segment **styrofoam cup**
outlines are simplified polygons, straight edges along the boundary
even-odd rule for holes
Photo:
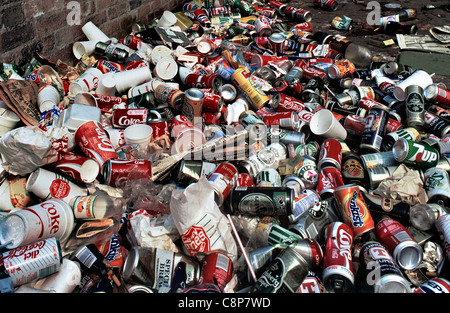
[[[0,136],[2,136],[11,130],[16,127],[17,123],[20,121],[20,117],[14,112],[8,108],[0,107]]]
[[[88,92],[97,89],[98,86],[104,74],[97,68],[92,67],[87,70],[79,77],[69,85],[69,93],[74,94],[82,92]]]
[[[177,22],[177,17],[170,11],[167,10],[163,12],[163,13],[157,24],[158,27],[169,27],[173,25]]]
[[[432,77],[426,72],[422,70],[416,70],[415,72],[405,79],[401,81],[396,84],[393,90],[393,93],[396,99],[400,101],[404,101],[405,99],[405,93],[406,87],[407,87],[411,85],[417,85],[421,87],[425,90],[425,88],[433,83]]]
[[[51,85],[46,85],[38,94],[37,100],[39,109],[41,113],[45,111],[51,110],[54,106],[57,106],[60,100],[60,95],[57,89]]]
[[[101,31],[95,24],[90,21],[89,20],[82,28],[83,33],[84,33],[89,40],[90,41],[95,41],[96,43],[100,41],[105,42],[111,40],[108,36]]]
[[[114,96],[116,91],[116,82],[113,76],[111,75],[105,75],[100,82],[98,87],[96,90],[96,94],[101,95],[110,96]]]
[[[321,136],[325,138],[334,138],[340,140],[345,140],[347,136],[347,131],[339,122],[331,111],[327,109],[321,109],[315,113],[312,117],[309,125],[312,133],[316,135]]]
[[[153,132],[153,128],[149,125],[145,124],[136,124],[129,126],[125,129],[123,133],[125,140],[126,144],[130,144],[133,145],[137,144],[141,151],[146,151],[150,142],[151,142]]]
[[[151,80],[152,76],[150,68],[148,66],[133,69],[120,72],[114,74],[114,77],[116,85],[116,92],[122,93],[126,91],[131,88],[147,82]]]
[[[11,200],[11,195],[10,190],[9,181],[10,180],[6,179],[0,184],[0,211],[7,212],[9,212],[15,208]]]
[[[79,92],[81,93],[77,93],[74,97],[74,103],[84,104],[86,105],[93,106],[97,106],[97,103],[95,98],[91,93],[87,92]]]
[[[154,68],[154,74],[155,76],[164,80],[170,80],[174,78],[177,75],[178,71],[178,66],[175,60],[171,57],[164,57],[159,60]]]
[[[90,55],[94,53],[95,49],[95,45],[97,44],[97,41],[93,40],[91,41],[83,41],[75,42],[72,47],[73,53],[76,58],[77,59],[81,59],[82,56],[86,54],[86,55]]]

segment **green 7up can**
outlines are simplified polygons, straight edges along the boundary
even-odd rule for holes
[[[431,146],[403,138],[401,138],[395,142],[392,150],[394,158],[399,162],[401,162],[427,168],[434,167],[438,164],[440,155],[439,151]]]

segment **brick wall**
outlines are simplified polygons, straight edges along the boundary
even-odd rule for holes
[[[81,0],[77,1],[65,0],[1,0],[0,7],[0,62],[16,64],[22,66],[28,62],[37,48],[43,55],[54,61],[60,59],[72,65],[73,59],[72,46],[75,41],[87,40],[80,28],[87,22],[91,21],[101,29],[106,35],[120,39],[131,32],[132,23],[147,23],[156,17],[160,17],[164,10],[181,11],[181,5],[187,0]],[[73,7],[72,3],[79,4],[80,12],[76,15],[78,7]],[[80,17],[80,25],[74,24],[76,17]]]

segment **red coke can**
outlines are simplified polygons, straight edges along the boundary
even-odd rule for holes
[[[112,113],[115,106],[120,105],[127,105],[127,101],[124,98],[120,97],[102,95],[94,94],[92,95],[95,101],[96,106],[100,109],[102,113]]]
[[[255,186],[254,182],[252,178],[249,174],[245,173],[239,173],[238,175],[237,186],[244,187],[251,187]]]
[[[337,10],[338,6],[338,2],[335,0],[314,0],[313,3],[314,7],[318,8],[322,8],[322,9],[334,11]]]
[[[118,158],[118,156],[108,136],[103,128],[99,122],[95,121],[88,121],[79,126],[75,132],[74,139],[75,143],[79,146],[82,152],[87,156],[93,158],[102,166],[107,160]]]
[[[336,168],[332,166],[328,166],[321,169],[319,173],[317,187],[316,185],[316,190],[323,200],[324,199],[333,196],[334,190],[339,187],[344,185],[343,177],[340,171]]]
[[[203,105],[202,109],[204,112],[217,113],[221,112],[224,105],[224,102],[223,97],[215,93],[214,92],[212,88],[208,88],[206,89],[201,89],[201,90],[204,94]]]
[[[208,176],[208,180],[213,187],[215,194],[215,200],[219,207],[221,206],[226,198],[227,198],[232,188],[236,186],[238,175],[238,171],[236,167],[230,163],[225,162],[219,164],[212,173]]]
[[[290,19],[305,22],[310,22],[312,18],[311,14],[309,11],[299,8],[291,7],[293,6],[288,6],[285,11],[285,16]]]
[[[350,114],[344,118],[344,121],[343,125],[346,130],[347,130],[348,134],[356,136],[362,136],[363,133],[366,125],[366,118],[360,116],[355,114]]]
[[[296,112],[289,111],[287,112],[279,112],[271,114],[268,114],[263,117],[263,121],[266,126],[270,127],[274,126],[278,126],[281,128],[289,130],[295,130],[299,129],[300,125],[300,121],[299,117]]]
[[[111,122],[113,127],[118,128],[125,128],[131,125],[145,123],[147,122],[147,118],[148,110],[146,109],[115,109],[112,116]]]
[[[303,102],[293,97],[287,95],[283,93],[276,93],[272,98],[272,108],[279,112],[298,112],[302,111],[306,108],[305,107]]]
[[[104,163],[102,167],[102,173],[106,184],[112,186],[125,186],[127,182],[141,179],[150,180],[152,176],[152,168],[150,160],[140,159],[123,160],[119,159],[111,159]]]
[[[427,100],[431,102],[436,102],[436,103],[445,105],[450,106],[450,91],[446,89],[443,88],[437,84],[432,84],[427,87],[426,87],[424,91],[424,95],[426,99]]]
[[[336,139],[330,138],[323,141],[321,147],[319,154],[319,159],[317,164],[319,169],[320,169],[326,166],[332,166],[336,168],[340,171],[341,170],[342,154],[342,144]]]
[[[202,262],[202,267],[201,280],[202,284],[212,284],[216,285],[223,291],[225,287],[231,280],[233,273],[233,264],[231,259],[225,254],[221,252],[213,252],[206,255]]]
[[[184,83],[186,87],[203,89],[206,88],[211,88],[216,94],[222,85],[222,81],[221,77],[216,74],[208,75],[203,75],[195,73],[191,73],[186,76]]]
[[[292,28],[298,29],[302,31],[312,33],[313,31],[313,27],[311,23],[309,22],[302,22],[304,23],[300,23],[293,26]]]

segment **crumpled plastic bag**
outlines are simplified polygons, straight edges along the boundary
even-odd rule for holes
[[[73,135],[66,129],[52,127],[48,127],[45,131],[37,126],[24,126],[12,130],[8,132],[0,138],[0,152],[2,159],[2,165],[7,172],[14,175],[24,176],[45,165],[58,161],[62,152],[70,151],[74,148]]]
[[[204,176],[199,181],[190,185],[185,190],[174,190],[171,197],[170,206],[171,213],[176,227],[180,233],[184,246],[189,254],[200,258],[209,252],[216,251],[222,251],[228,255],[234,262],[237,258],[237,246],[234,238],[232,234],[232,230],[225,215],[220,210],[214,199],[214,191],[212,186]]]
[[[166,215],[150,216],[143,208],[130,214],[128,228],[129,226],[129,239],[134,245],[142,247],[148,247],[159,248],[167,251],[180,252],[174,242],[179,238],[179,234],[170,215]]]
[[[384,180],[373,192],[386,198],[400,200],[411,205],[427,203],[428,199],[427,193],[426,193],[423,182],[419,175],[418,171],[408,168],[405,164],[401,164],[394,172],[391,178]]]

